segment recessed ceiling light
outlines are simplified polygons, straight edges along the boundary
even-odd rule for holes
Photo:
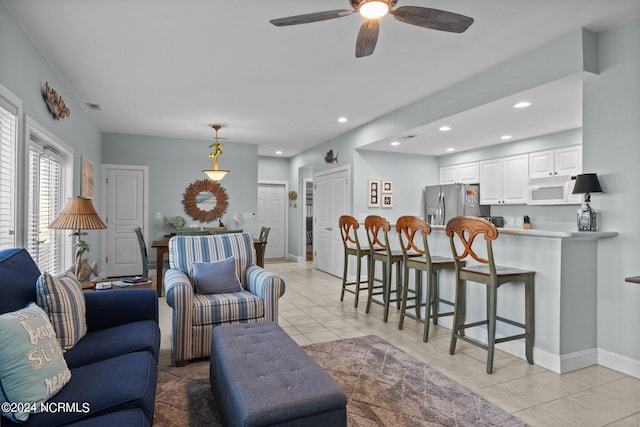
[[[452,147],[450,147],[445,150],[448,152],[454,152],[456,149]]]
[[[279,150],[274,153],[278,155],[284,154],[283,153],[283,152]]]
[[[445,126],[447,125],[441,127],[438,129],[442,132],[446,132],[451,130],[452,128],[448,126]]]
[[[400,144],[400,142],[398,141],[393,141],[389,144],[392,146],[399,146]]]
[[[516,103],[513,107],[515,108],[519,108],[517,109],[529,107],[531,104],[532,106],[531,102],[524,101]]]
[[[508,140],[512,138],[512,136],[510,135],[505,135],[501,136],[501,139],[504,140]]]
[[[339,117],[338,120],[339,123],[345,123],[349,120],[345,117]]]

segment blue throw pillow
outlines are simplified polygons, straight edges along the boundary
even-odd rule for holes
[[[203,294],[226,293],[230,293],[239,292],[243,290],[236,273],[235,259],[233,256],[223,260],[204,263],[192,263],[192,277],[199,293]]]
[[[37,303],[48,314],[55,331],[61,347],[65,351],[71,348],[87,333],[85,300],[81,285],[73,273],[68,273],[55,277],[44,271],[37,281],[36,285]]]
[[[2,406],[2,415],[15,422],[25,422],[31,412],[39,411],[42,404],[55,394],[70,380],[71,376],[53,328],[46,313],[34,303],[30,303],[25,309],[0,315],[0,403],[8,402]]]

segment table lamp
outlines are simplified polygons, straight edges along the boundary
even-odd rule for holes
[[[591,193],[603,193],[596,173],[588,173],[586,174],[580,174],[576,176],[576,181],[574,187],[573,194],[584,194],[584,205],[577,211],[577,225],[578,231],[597,231],[598,226],[597,215],[598,217],[597,211],[591,208],[590,201]]]
[[[50,229],[63,229],[74,230],[70,235],[76,237],[75,245],[76,249],[76,253],[75,276],[79,277],[81,260],[83,253],[89,251],[89,245],[81,238],[88,233],[81,230],[103,229],[108,228],[101,219],[95,209],[91,200],[87,198],[78,197],[68,199],[59,214],[49,226]]]

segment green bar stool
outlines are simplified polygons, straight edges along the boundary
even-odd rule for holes
[[[372,214],[365,219],[365,227],[369,244],[372,251],[368,273],[369,291],[366,312],[368,314],[372,302],[381,303],[373,298],[374,295],[383,295],[383,300],[382,305],[385,307],[384,312],[383,321],[387,323],[389,310],[389,306],[391,302],[396,302],[398,309],[400,308],[400,295],[402,284],[402,264],[403,256],[401,250],[392,250],[389,244],[388,233],[391,228],[389,222],[384,218]],[[392,270],[395,265],[396,269],[396,285],[395,298],[391,300],[391,288]],[[382,266],[382,278],[375,278],[375,262],[381,262]],[[375,292],[379,287],[374,287],[376,281],[382,284],[381,291]]]
[[[354,307],[358,307],[359,293],[363,290],[368,290],[368,281],[361,281],[361,273],[362,261],[366,256],[366,265],[369,266],[371,253],[370,248],[361,246],[359,240],[357,231],[359,224],[356,218],[346,215],[339,217],[339,225],[344,248],[344,264],[342,288],[340,300],[342,302],[346,291],[355,295]],[[348,282],[348,265],[349,257],[356,257],[356,274],[354,282]],[[348,286],[353,286],[355,289],[349,289]],[[365,286],[360,286],[363,282]]]
[[[455,270],[455,264],[453,259],[439,256],[431,256],[428,245],[427,237],[431,232],[431,226],[420,218],[413,216],[401,216],[396,223],[396,230],[399,236],[400,244],[402,249],[404,270],[403,277],[403,289],[399,325],[399,329],[403,329],[405,314],[407,309],[415,308],[417,317],[420,318],[420,307],[425,306],[423,341],[428,342],[429,326],[429,320],[433,318],[433,324],[437,326],[439,317],[454,315],[453,311],[439,313],[440,302],[454,307],[454,302],[439,297],[439,290],[438,271],[445,269]],[[415,288],[413,298],[409,297],[409,269],[415,269]],[[422,272],[426,272],[426,290],[425,301],[423,304],[421,299],[422,277]],[[413,300],[413,305],[407,306],[408,300]]]
[[[492,374],[495,343],[525,338],[526,358],[529,364],[533,364],[534,318],[534,280],[535,272],[500,266],[495,266],[492,245],[492,241],[498,237],[498,230],[491,222],[475,217],[455,217],[450,220],[446,227],[446,233],[449,238],[456,269],[456,300],[449,354],[454,355],[457,339],[463,340],[488,351],[486,369],[487,374]],[[516,282],[523,283],[525,287],[525,324],[497,316],[497,289],[506,282]],[[472,281],[486,285],[486,302],[487,320],[465,324],[466,298],[466,281]],[[504,322],[523,329],[525,333],[495,339],[496,321]],[[465,330],[480,325],[487,325],[487,345],[465,335]],[[476,254],[472,247],[473,241],[478,236],[482,236],[486,242],[487,259],[482,258]],[[470,256],[480,264],[466,266],[461,262]],[[461,248],[461,253],[456,249],[456,240]]]

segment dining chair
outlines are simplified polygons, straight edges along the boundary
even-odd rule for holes
[[[491,222],[477,217],[454,217],[446,224],[446,233],[449,238],[456,271],[456,290],[454,316],[449,352],[452,356],[455,352],[457,338],[487,350],[486,373],[492,374],[495,344],[524,338],[526,358],[529,364],[533,364],[534,320],[534,281],[535,271],[523,270],[495,265],[492,241],[498,238],[498,230]],[[524,283],[525,314],[524,324],[497,315],[497,292],[499,287],[508,282]],[[468,280],[486,285],[486,320],[469,323],[465,323],[467,301],[465,284]],[[495,339],[497,320],[524,329],[524,333]],[[465,333],[466,329],[487,324],[487,344],[469,337]],[[486,241],[487,258],[483,258],[476,253],[472,247],[474,240],[479,235]],[[471,265],[462,263],[469,257],[480,264]]]
[[[399,329],[403,329],[405,314],[407,309],[415,308],[417,317],[420,318],[421,307],[425,306],[423,341],[427,343],[429,332],[429,320],[433,319],[433,324],[437,326],[439,317],[454,315],[453,311],[441,313],[439,309],[441,303],[454,307],[454,302],[445,299],[440,297],[438,272],[445,269],[455,270],[455,264],[453,259],[440,256],[432,256],[429,249],[427,236],[431,233],[431,226],[420,218],[413,216],[401,216],[396,222],[396,230],[398,234],[403,255],[404,270],[403,275],[403,291],[400,312]],[[415,281],[414,296],[409,298],[409,269],[415,270]],[[426,292],[423,304],[421,295],[422,283],[422,272],[426,272]],[[413,300],[413,305],[407,305],[409,300]]]
[[[147,250],[143,234],[142,228],[139,226],[134,229],[136,234],[140,250],[142,262],[142,267],[143,271],[142,273],[142,277],[148,277],[149,268],[151,267],[155,268],[155,263],[149,262]],[[163,269],[168,269],[169,265],[168,260],[165,264],[163,261]],[[157,284],[158,288],[162,286],[162,284]]]
[[[357,309],[360,291],[369,289],[368,284],[368,279],[364,282],[365,286],[360,286],[363,282],[361,277],[362,271],[362,262],[366,257],[366,264],[368,268],[370,263],[371,251],[370,247],[361,247],[357,231],[359,227],[358,221],[354,216],[344,215],[339,218],[339,224],[344,250],[344,265],[340,301],[343,301],[345,292],[353,293],[355,296],[354,305]],[[350,257],[355,257],[356,267],[356,275],[353,282],[348,282],[348,265]],[[348,287],[353,285],[354,289]]]
[[[365,228],[369,245],[371,252],[370,263],[368,271],[368,296],[366,312],[368,314],[372,302],[380,304],[384,306],[384,310],[383,321],[387,323],[389,310],[389,306],[391,302],[395,302],[399,310],[400,306],[400,294],[402,286],[402,265],[403,255],[401,250],[395,250],[391,249],[389,242],[388,234],[391,229],[389,222],[385,218],[375,215],[370,215],[365,220]],[[391,300],[392,274],[392,270],[395,265],[396,272],[396,281],[395,298]],[[375,278],[376,262],[380,262],[382,269],[382,278]],[[384,301],[380,302],[372,297],[376,295],[382,295]],[[376,287],[375,282],[380,282],[382,286]]]
[[[264,261],[264,256],[266,252],[266,248],[269,234],[271,229],[270,227],[266,227],[262,226],[261,229],[258,239],[259,240],[265,242],[262,246],[262,258]]]

